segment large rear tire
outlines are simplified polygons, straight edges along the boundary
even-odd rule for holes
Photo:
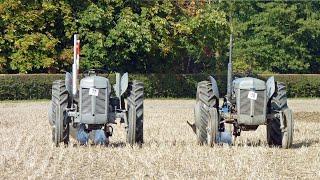
[[[134,81],[129,83],[128,89],[127,106],[127,117],[128,121],[127,128],[127,141],[130,145],[134,145],[136,143],[140,144],[144,143],[143,134],[143,108],[144,90],[143,83],[136,81]]]
[[[57,80],[53,82],[52,89],[51,114],[51,118],[50,116],[52,123],[52,139],[55,145],[58,146],[62,142],[64,142],[64,144],[68,144],[69,140],[69,119],[66,113],[66,109],[70,104],[69,99],[69,95],[65,85],[65,82],[62,80]]]
[[[281,82],[277,82],[276,87],[276,91],[272,98],[270,102],[270,112],[276,116],[268,122],[267,127],[267,141],[270,146],[280,146],[283,148],[290,148],[292,144],[293,138],[293,130],[294,124],[292,115],[292,111],[288,108],[287,101],[286,89],[285,84]],[[280,118],[284,119],[283,120],[283,128],[281,128],[281,122]]]
[[[219,101],[215,95],[214,97],[214,95],[211,82],[207,81],[203,81],[198,83],[196,99],[196,105],[194,110],[195,116],[195,120],[197,139],[197,143],[201,145],[206,144],[207,144],[212,147],[216,142],[217,144],[217,139],[219,123],[218,105]]]

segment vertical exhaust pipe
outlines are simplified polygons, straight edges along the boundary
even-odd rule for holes
[[[73,50],[74,52],[73,59],[74,59],[72,67],[72,90],[73,96],[76,96],[77,94],[77,89],[78,77],[79,67],[80,51],[80,40],[78,40],[78,34],[74,34],[74,46]]]
[[[228,68],[227,83],[227,97],[230,101],[231,98],[232,90],[232,73],[233,75],[232,70],[233,72],[232,65],[232,56],[233,40],[233,36],[234,35],[230,34],[230,38],[229,53],[229,59]]]

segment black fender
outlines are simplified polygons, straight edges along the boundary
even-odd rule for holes
[[[211,76],[209,76],[209,79],[212,85],[213,94],[215,95],[217,99],[221,98],[219,96],[219,91],[217,83],[215,79]]]
[[[276,83],[274,77],[275,76],[270,76],[272,77],[269,77],[266,83],[266,89],[267,87],[266,91],[268,100],[270,100],[274,94],[275,92],[276,87]]]

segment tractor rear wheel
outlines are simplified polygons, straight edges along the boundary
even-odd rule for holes
[[[276,91],[272,98],[270,103],[271,113],[276,115],[275,116],[275,117],[268,122],[267,127],[267,141],[270,146],[280,146],[283,148],[288,148],[292,145],[293,135],[293,128],[294,124],[292,115],[292,111],[288,108],[287,104],[287,100],[286,89],[285,84],[281,82],[277,82],[276,89]],[[283,128],[281,128],[281,122],[280,118],[284,119],[283,120]]]
[[[127,106],[127,117],[128,121],[127,128],[127,142],[131,145],[135,144],[136,143],[141,144],[144,142],[143,137],[143,108],[144,90],[143,83],[136,81],[134,81],[129,83],[128,89]]]
[[[66,113],[66,109],[70,104],[69,99],[69,95],[65,85],[65,82],[62,80],[57,80],[53,82],[52,89],[51,114],[51,118],[50,116],[53,125],[52,128],[52,139],[56,146],[60,146],[58,145],[62,142],[64,142],[64,144],[68,144],[69,140],[69,119]]]
[[[206,144],[207,144],[212,147],[216,142],[217,144],[217,139],[219,123],[218,104],[219,100],[214,96],[211,82],[207,81],[203,81],[198,83],[196,99],[196,105],[194,110],[195,114],[195,120],[197,139],[197,143],[201,145]]]

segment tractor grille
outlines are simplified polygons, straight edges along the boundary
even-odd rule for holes
[[[106,89],[99,89],[99,93],[96,99],[96,114],[105,114],[105,108],[106,104],[105,106],[106,93]]]
[[[240,114],[249,115],[250,115],[251,107],[250,98],[249,100],[248,95],[250,91],[251,90],[240,90]],[[257,95],[257,100],[254,101],[254,115],[262,115],[264,112],[265,107],[264,103],[265,99],[265,91],[263,90],[261,91],[256,91]]]
[[[85,114],[91,114],[92,108],[92,102],[91,95],[89,95],[89,89],[87,88],[82,88],[82,113]],[[99,93],[97,97],[96,98],[95,114],[105,114],[106,89],[99,89]]]
[[[255,102],[255,108],[254,115],[260,115],[264,114],[265,106],[264,104],[266,96],[265,93],[265,91],[261,90],[263,91],[256,91],[257,95],[258,93],[257,100]]]
[[[91,96],[89,94],[89,89],[87,88],[83,88],[82,91],[82,113],[85,114],[91,114],[92,109],[91,106]]]

